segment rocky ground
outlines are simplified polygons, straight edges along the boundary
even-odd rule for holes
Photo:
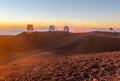
[[[3,66],[0,67],[0,81],[120,81],[120,52],[113,52],[111,53],[110,52],[106,53],[92,54],[82,55],[66,56],[59,58],[57,58],[44,62],[39,61],[38,56],[37,57],[38,60],[37,61],[31,60],[28,61],[32,63],[27,63],[23,65],[20,63],[16,62]],[[26,59],[27,61],[27,58]]]

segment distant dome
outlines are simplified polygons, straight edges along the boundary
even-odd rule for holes
[[[113,28],[109,28],[109,31],[112,32],[113,32]]]
[[[70,28],[68,26],[64,26],[64,30],[65,32],[69,32]]]
[[[49,31],[55,31],[55,27],[54,26],[50,26],[49,29]]]

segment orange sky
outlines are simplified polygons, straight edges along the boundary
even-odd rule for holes
[[[69,22],[71,23],[62,22],[58,21],[60,22],[39,22],[41,23],[37,22],[32,22],[34,23],[30,22],[19,22],[21,23],[17,22],[6,22],[0,23],[0,27],[26,27],[28,23],[29,24],[32,24],[36,27],[47,27],[51,25],[53,25],[57,27],[61,27],[65,25],[68,25],[72,27],[82,27],[95,28],[110,28],[108,27],[119,28],[120,26],[120,24],[115,23],[117,24],[115,24],[111,23],[113,24],[109,23],[103,23],[95,22],[97,23],[87,22]]]
[[[53,1],[47,0],[0,0],[0,27],[26,27],[27,24],[32,24],[36,27],[45,27],[51,25],[53,25],[57,27],[61,27],[65,25],[68,25],[72,27],[79,27],[98,28],[107,28],[111,27],[116,28],[120,28],[120,0],[51,0]]]

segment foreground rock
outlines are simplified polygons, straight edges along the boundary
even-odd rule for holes
[[[120,81],[120,52],[114,52],[112,53],[101,53],[97,54],[81,55],[69,56],[65,56],[60,58],[56,58],[45,62],[31,60],[30,59],[31,63],[24,65],[17,63],[17,62],[13,64],[7,65],[0,69],[0,81]],[[28,60],[27,58],[26,60]],[[33,61],[35,62],[32,62]]]

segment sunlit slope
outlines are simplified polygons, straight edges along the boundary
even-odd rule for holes
[[[90,33],[78,33],[60,32],[35,32],[31,34],[29,34],[25,32],[22,33],[18,35],[14,36],[12,36],[0,37],[0,52],[3,53],[11,53],[18,52],[29,51],[38,50],[42,52],[51,51],[63,54],[82,53],[97,52],[114,51],[119,51],[120,49],[120,38],[105,37],[103,36],[94,35]]]

